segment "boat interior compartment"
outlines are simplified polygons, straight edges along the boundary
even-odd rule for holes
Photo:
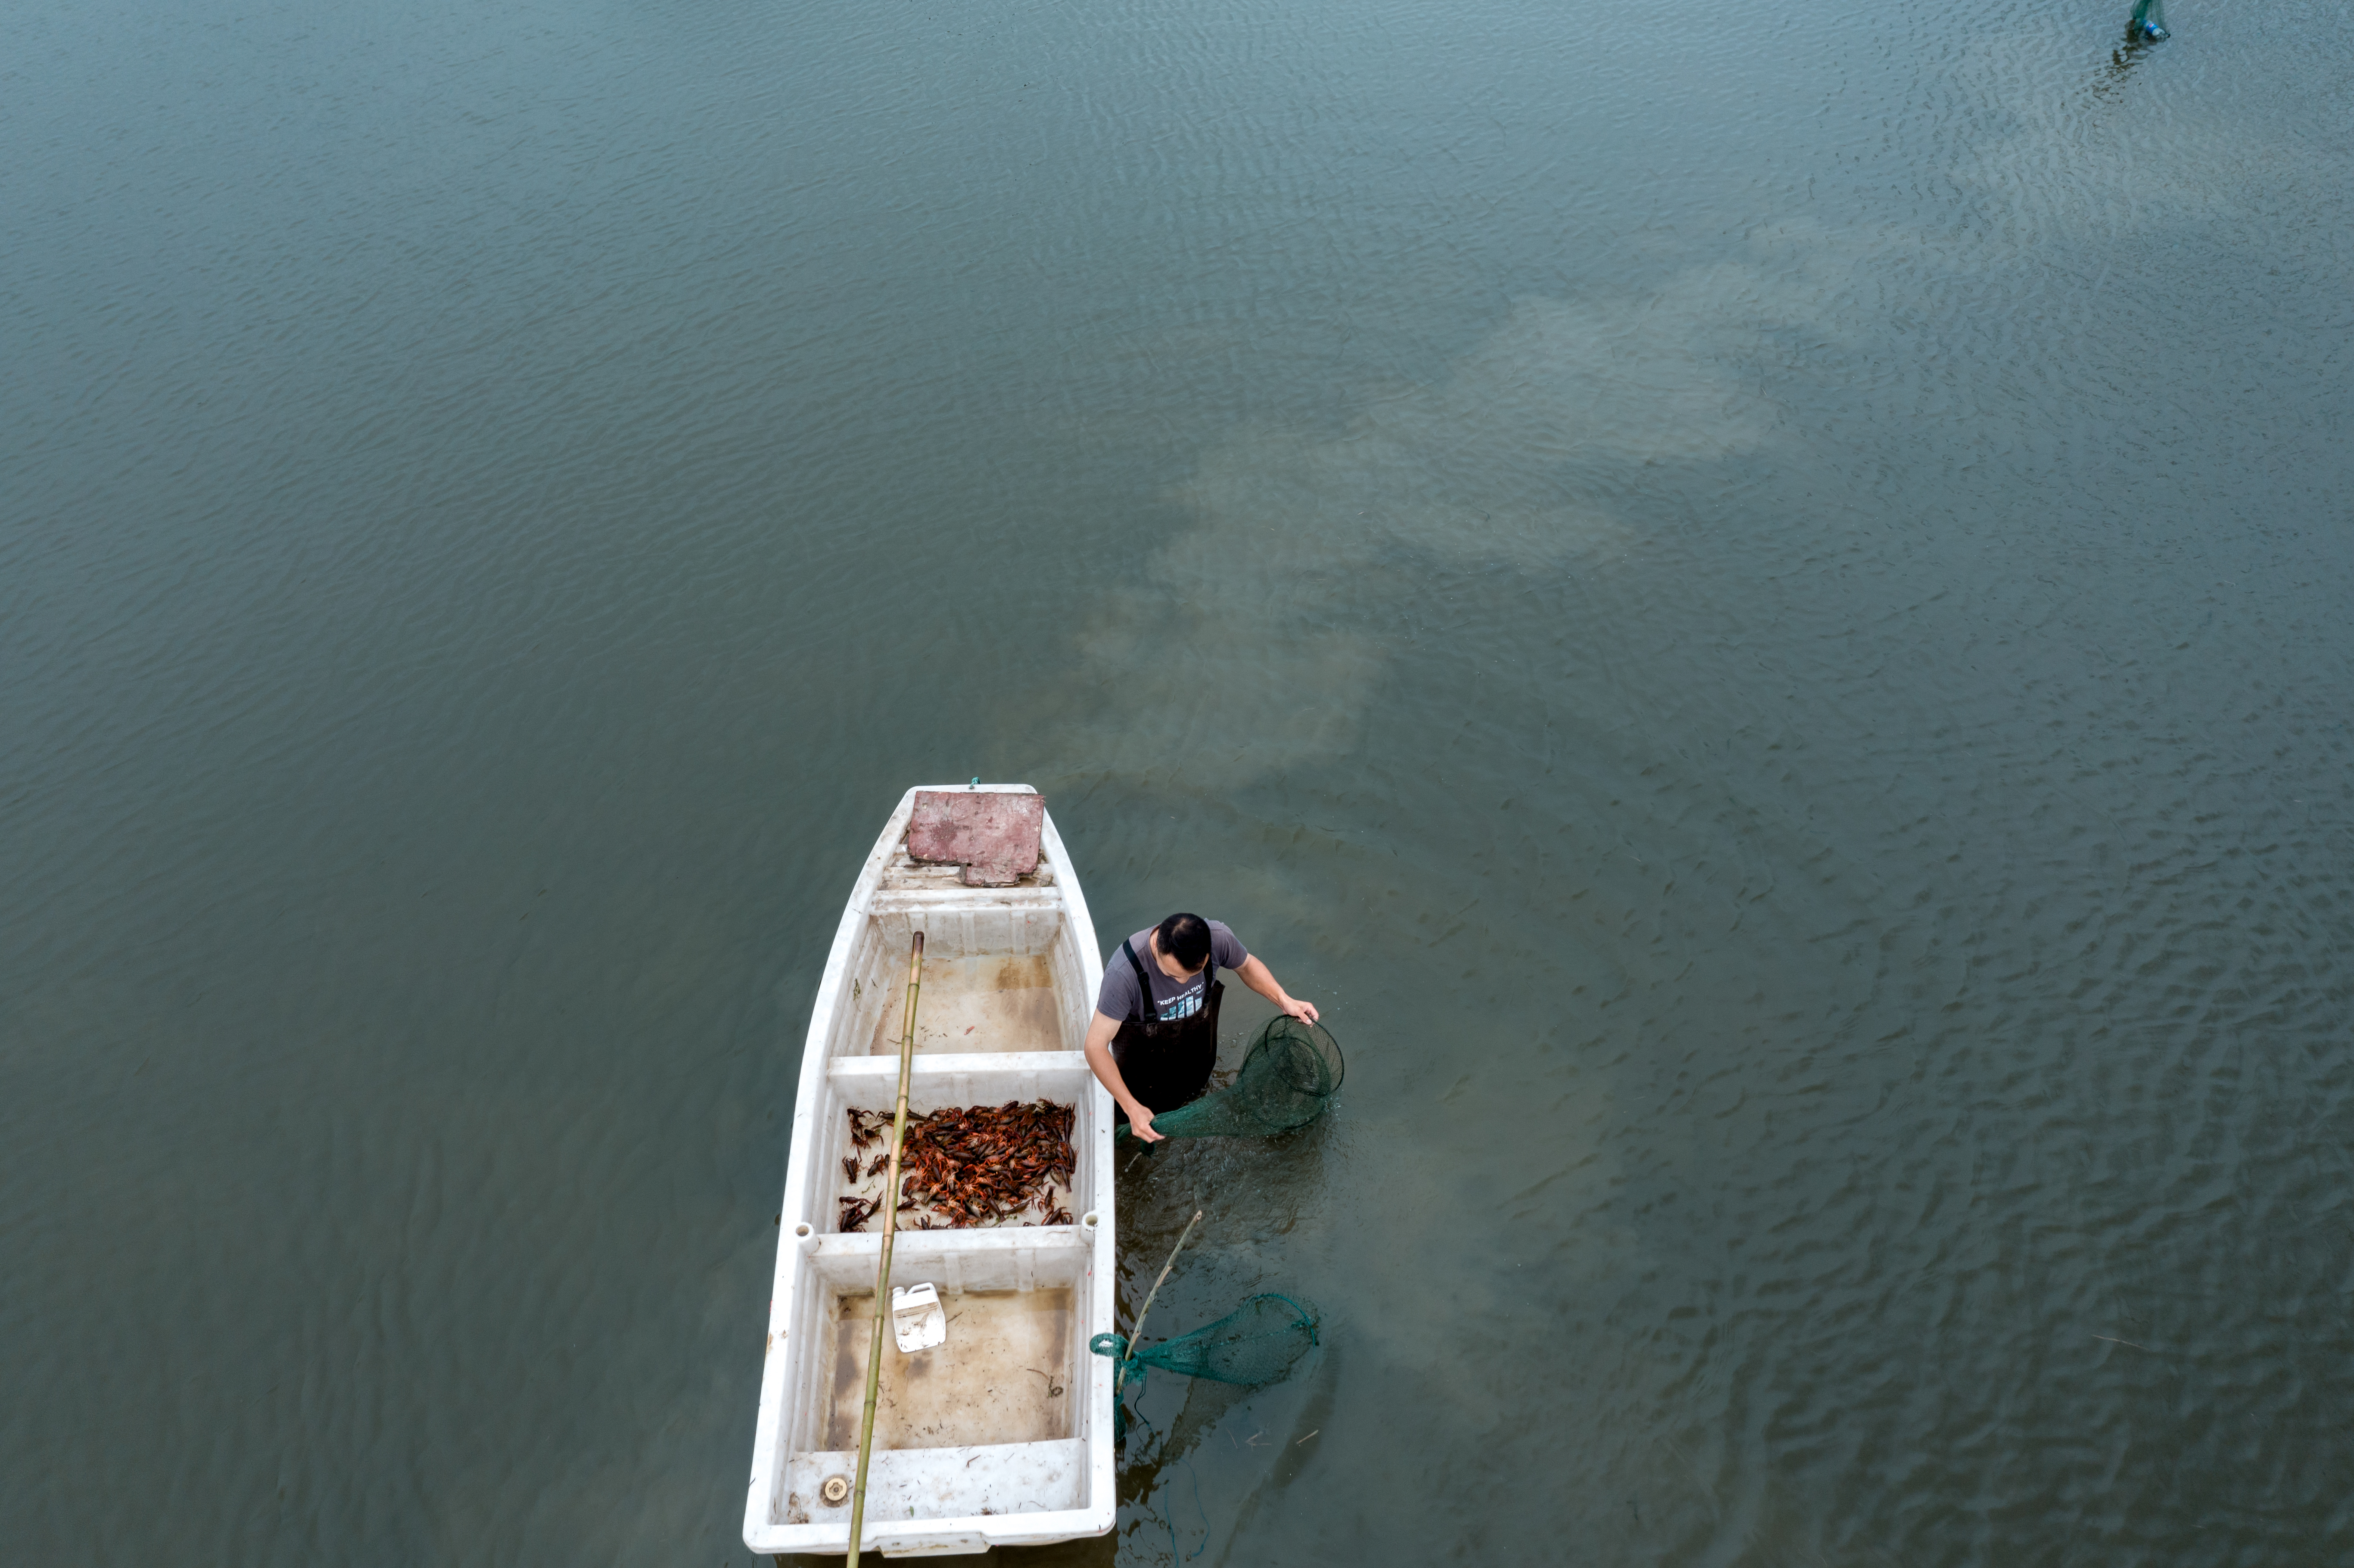
[[[917,1054],[1023,1053],[1079,1050],[1084,1039],[1093,997],[1077,998],[1084,1005],[1057,1007],[1057,997],[1075,998],[1081,963],[1058,900],[1013,889],[991,899],[991,908],[928,907],[920,897],[879,896],[850,960],[846,1003],[829,1054],[896,1055],[902,1029],[908,949],[913,930],[924,929],[927,939],[916,1044]]]
[[[941,1298],[954,1352],[946,1345],[905,1355],[886,1334],[874,1442],[883,1450],[1047,1441],[1070,1436],[1071,1409],[1064,1370],[1070,1355],[1073,1293],[1067,1286],[1023,1290],[951,1290]],[[857,1444],[871,1340],[873,1296],[870,1290],[834,1298],[832,1354],[820,1354],[832,1368],[829,1402],[823,1404],[822,1449],[848,1450]]]
[[[918,1520],[1072,1509],[1085,1500],[1092,1361],[1084,1330],[1092,1240],[1076,1229],[901,1233],[895,1245],[894,1283],[934,1283],[948,1316],[947,1342],[910,1355],[885,1335],[867,1502],[871,1520]],[[784,1524],[843,1523],[849,1509],[824,1501],[823,1480],[854,1470],[873,1330],[874,1276],[879,1236],[827,1236],[810,1256],[811,1281],[787,1333],[801,1347],[786,1376],[786,1465],[777,1516]]]
[[[1058,1055],[1048,1059],[1040,1056],[918,1059],[910,1074],[910,1118],[946,1108],[1044,1100],[1076,1111],[1070,1138],[1074,1162],[1071,1181],[1051,1183],[1049,1206],[1059,1205],[1077,1221],[1076,1195],[1094,1192],[1096,1096],[1087,1092],[1094,1080],[1083,1062]],[[886,1177],[868,1172],[889,1148],[887,1134],[861,1150],[850,1137],[849,1108],[889,1114],[896,1102],[896,1059],[850,1056],[830,1064],[822,1118],[810,1129],[816,1176],[807,1212],[799,1216],[821,1234],[839,1234],[840,1200],[846,1197],[878,1198]],[[913,1224],[921,1210],[901,1214],[901,1235],[929,1234]],[[1026,1214],[1003,1225],[1039,1226],[1040,1219]],[[859,1160],[859,1176],[849,1177],[844,1160]],[[860,1234],[879,1233],[880,1225],[872,1220]]]

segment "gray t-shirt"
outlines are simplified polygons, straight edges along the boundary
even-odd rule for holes
[[[1136,933],[1129,940],[1151,986],[1157,1018],[1165,1021],[1188,1017],[1204,1007],[1210,968],[1188,980],[1173,979],[1162,972],[1150,945],[1153,927]],[[1139,1003],[1136,969],[1117,947],[1107,956],[1097,1010],[1106,1017],[1124,1022],[1143,1017]],[[1210,919],[1211,957],[1215,969],[1238,969],[1249,956],[1229,927],[1220,922]]]

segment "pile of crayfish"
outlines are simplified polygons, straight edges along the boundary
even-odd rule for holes
[[[1054,1185],[1070,1186],[1076,1171],[1071,1137],[1076,1109],[1041,1100],[940,1110],[908,1119],[902,1149],[899,1213],[923,1208],[908,1224],[913,1229],[960,1228],[1003,1223],[1035,1206],[1044,1210],[1042,1224],[1071,1224],[1070,1213],[1051,1199]],[[869,1179],[883,1173],[888,1163],[889,1114],[849,1108],[849,1136],[855,1150],[883,1144],[864,1172]],[[841,1197],[841,1231],[856,1232],[879,1210],[882,1198]],[[846,1179],[859,1181],[863,1156],[854,1152],[842,1159]]]

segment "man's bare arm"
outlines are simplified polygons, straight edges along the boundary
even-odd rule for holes
[[[1254,955],[1247,958],[1236,973],[1246,985],[1272,1002],[1285,1013],[1310,1022],[1317,1022],[1320,1015],[1313,1004],[1293,998],[1287,993],[1261,960]]]
[[[1152,1113],[1129,1092],[1109,1047],[1119,1029],[1119,1022],[1098,1012],[1094,1014],[1083,1047],[1091,1071],[1127,1114],[1132,1131],[1146,1142],[1161,1140],[1165,1136],[1152,1129]]]

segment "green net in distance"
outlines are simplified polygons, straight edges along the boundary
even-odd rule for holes
[[[1312,1305],[1281,1294],[1263,1293],[1250,1297],[1235,1311],[1199,1330],[1141,1351],[1132,1351],[1124,1336],[1109,1333],[1095,1335],[1088,1345],[1094,1353],[1113,1358],[1121,1367],[1127,1385],[1141,1386],[1149,1368],[1156,1367],[1190,1377],[1245,1386],[1271,1383],[1284,1376],[1302,1355],[1317,1345],[1320,1318]]]
[[[1271,1136],[1305,1125],[1320,1116],[1341,1083],[1345,1066],[1337,1043],[1324,1027],[1279,1014],[1264,1025],[1249,1048],[1234,1083],[1176,1109],[1153,1114],[1152,1129],[1167,1137]],[[1124,1125],[1118,1135],[1123,1139],[1134,1136]]]

